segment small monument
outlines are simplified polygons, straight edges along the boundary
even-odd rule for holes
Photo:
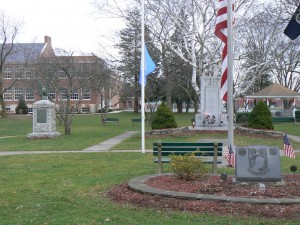
[[[213,129],[217,127],[227,129],[228,122],[228,118],[226,114],[222,114],[223,104],[220,95],[220,82],[221,76],[203,76],[201,79],[201,104],[200,113],[197,113],[195,117],[196,127],[205,127],[205,129],[209,128]]]
[[[33,133],[28,134],[27,137],[32,139],[35,138],[55,138],[59,136],[61,134],[58,132],[56,132],[56,121],[55,108],[55,104],[51,102],[47,99],[47,93],[45,88],[43,87],[41,90],[42,98],[43,99],[34,103],[33,104]]]
[[[236,180],[240,182],[246,181],[261,182],[274,182],[281,181],[281,176],[280,153],[278,147],[262,146],[247,146],[243,147],[236,147]]]

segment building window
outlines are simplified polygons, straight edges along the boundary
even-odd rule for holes
[[[15,88],[14,91],[14,99],[17,100],[21,97],[20,96],[24,95],[23,94],[23,89],[21,88]]]
[[[16,66],[14,69],[15,79],[22,79],[23,77],[23,67],[21,66]]]
[[[10,67],[6,66],[5,68],[4,66],[4,78],[7,79],[11,79],[12,77],[12,67]]]
[[[90,98],[90,92],[89,88],[83,88],[83,90],[82,99],[87,100],[91,99]]]
[[[33,79],[34,78],[34,74],[32,68],[25,68],[25,78],[28,79]]]
[[[54,90],[50,90],[48,94],[48,99],[51,100],[55,100],[56,98],[56,94]]]
[[[65,73],[62,69],[58,69],[58,73],[57,71],[58,75],[58,77],[61,79],[65,79],[66,78],[66,74]]]
[[[33,113],[33,108],[29,107],[28,108],[28,113]]]
[[[25,93],[25,100],[29,100],[30,101],[34,100],[34,91],[31,89],[27,89]]]
[[[5,101],[12,101],[13,99],[13,92],[12,88],[8,88],[10,89],[7,89],[3,95],[3,97]]]
[[[81,111],[83,112],[81,113],[90,113],[90,108],[88,107],[82,107]]]
[[[70,97],[71,100],[78,100],[79,98],[79,93],[77,88],[73,88],[73,91],[71,96]]]
[[[67,99],[67,89],[65,88],[61,88],[59,89],[61,97],[63,100]]]

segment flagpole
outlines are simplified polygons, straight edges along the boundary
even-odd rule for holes
[[[144,50],[145,52],[144,45],[145,47],[144,30],[144,0],[142,0],[141,3],[141,147],[142,153],[145,153],[145,81],[144,83],[145,75],[145,57]]]
[[[227,54],[228,66],[227,70],[228,80],[228,96],[227,94],[228,100],[227,104],[228,114],[228,146],[231,146],[232,148],[233,153],[235,154],[234,138],[233,125],[233,116],[234,112],[233,107],[233,47],[232,16],[232,2],[231,0],[227,0],[227,33],[227,47],[228,45]]]

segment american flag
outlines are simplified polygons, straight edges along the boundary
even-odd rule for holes
[[[289,156],[287,157],[295,158],[295,153],[292,146],[289,142],[287,135],[286,133],[284,136],[284,151],[285,155]]]
[[[215,30],[215,35],[223,42],[222,47],[223,45],[222,56],[222,66],[221,87],[221,96],[224,101],[227,101],[227,0],[220,0],[217,14],[217,18]]]
[[[233,167],[235,167],[235,155],[232,149],[232,148],[231,144],[228,148],[228,149],[225,154],[225,157],[228,162],[229,165]]]

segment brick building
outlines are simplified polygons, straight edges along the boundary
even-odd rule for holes
[[[32,111],[32,104],[42,98],[39,92],[39,84],[43,83],[43,77],[40,70],[38,69],[38,65],[42,58],[45,60],[56,57],[51,42],[51,38],[48,36],[44,36],[44,43],[14,43],[13,46],[12,51],[4,61],[2,74],[3,78],[3,86],[4,92],[3,96],[5,103],[6,109],[8,113],[14,113],[20,96],[23,96],[25,100],[30,112]],[[88,112],[93,113],[100,109],[102,100],[100,95],[90,87],[86,87],[73,91],[70,100],[76,104],[76,111],[79,113],[86,113]],[[76,62],[77,65],[90,64],[96,56],[72,56],[72,62]],[[110,101],[109,105],[114,109],[119,109],[119,97],[117,93],[116,95],[110,97]],[[50,100],[56,103],[58,102],[59,94],[54,89],[49,89],[48,96]],[[60,80],[62,86],[60,97],[64,95],[63,90],[64,90],[63,86],[65,82],[63,75]],[[8,51],[11,46],[6,43],[4,50]],[[58,76],[61,71],[57,70]],[[120,83],[116,78],[116,82]]]

